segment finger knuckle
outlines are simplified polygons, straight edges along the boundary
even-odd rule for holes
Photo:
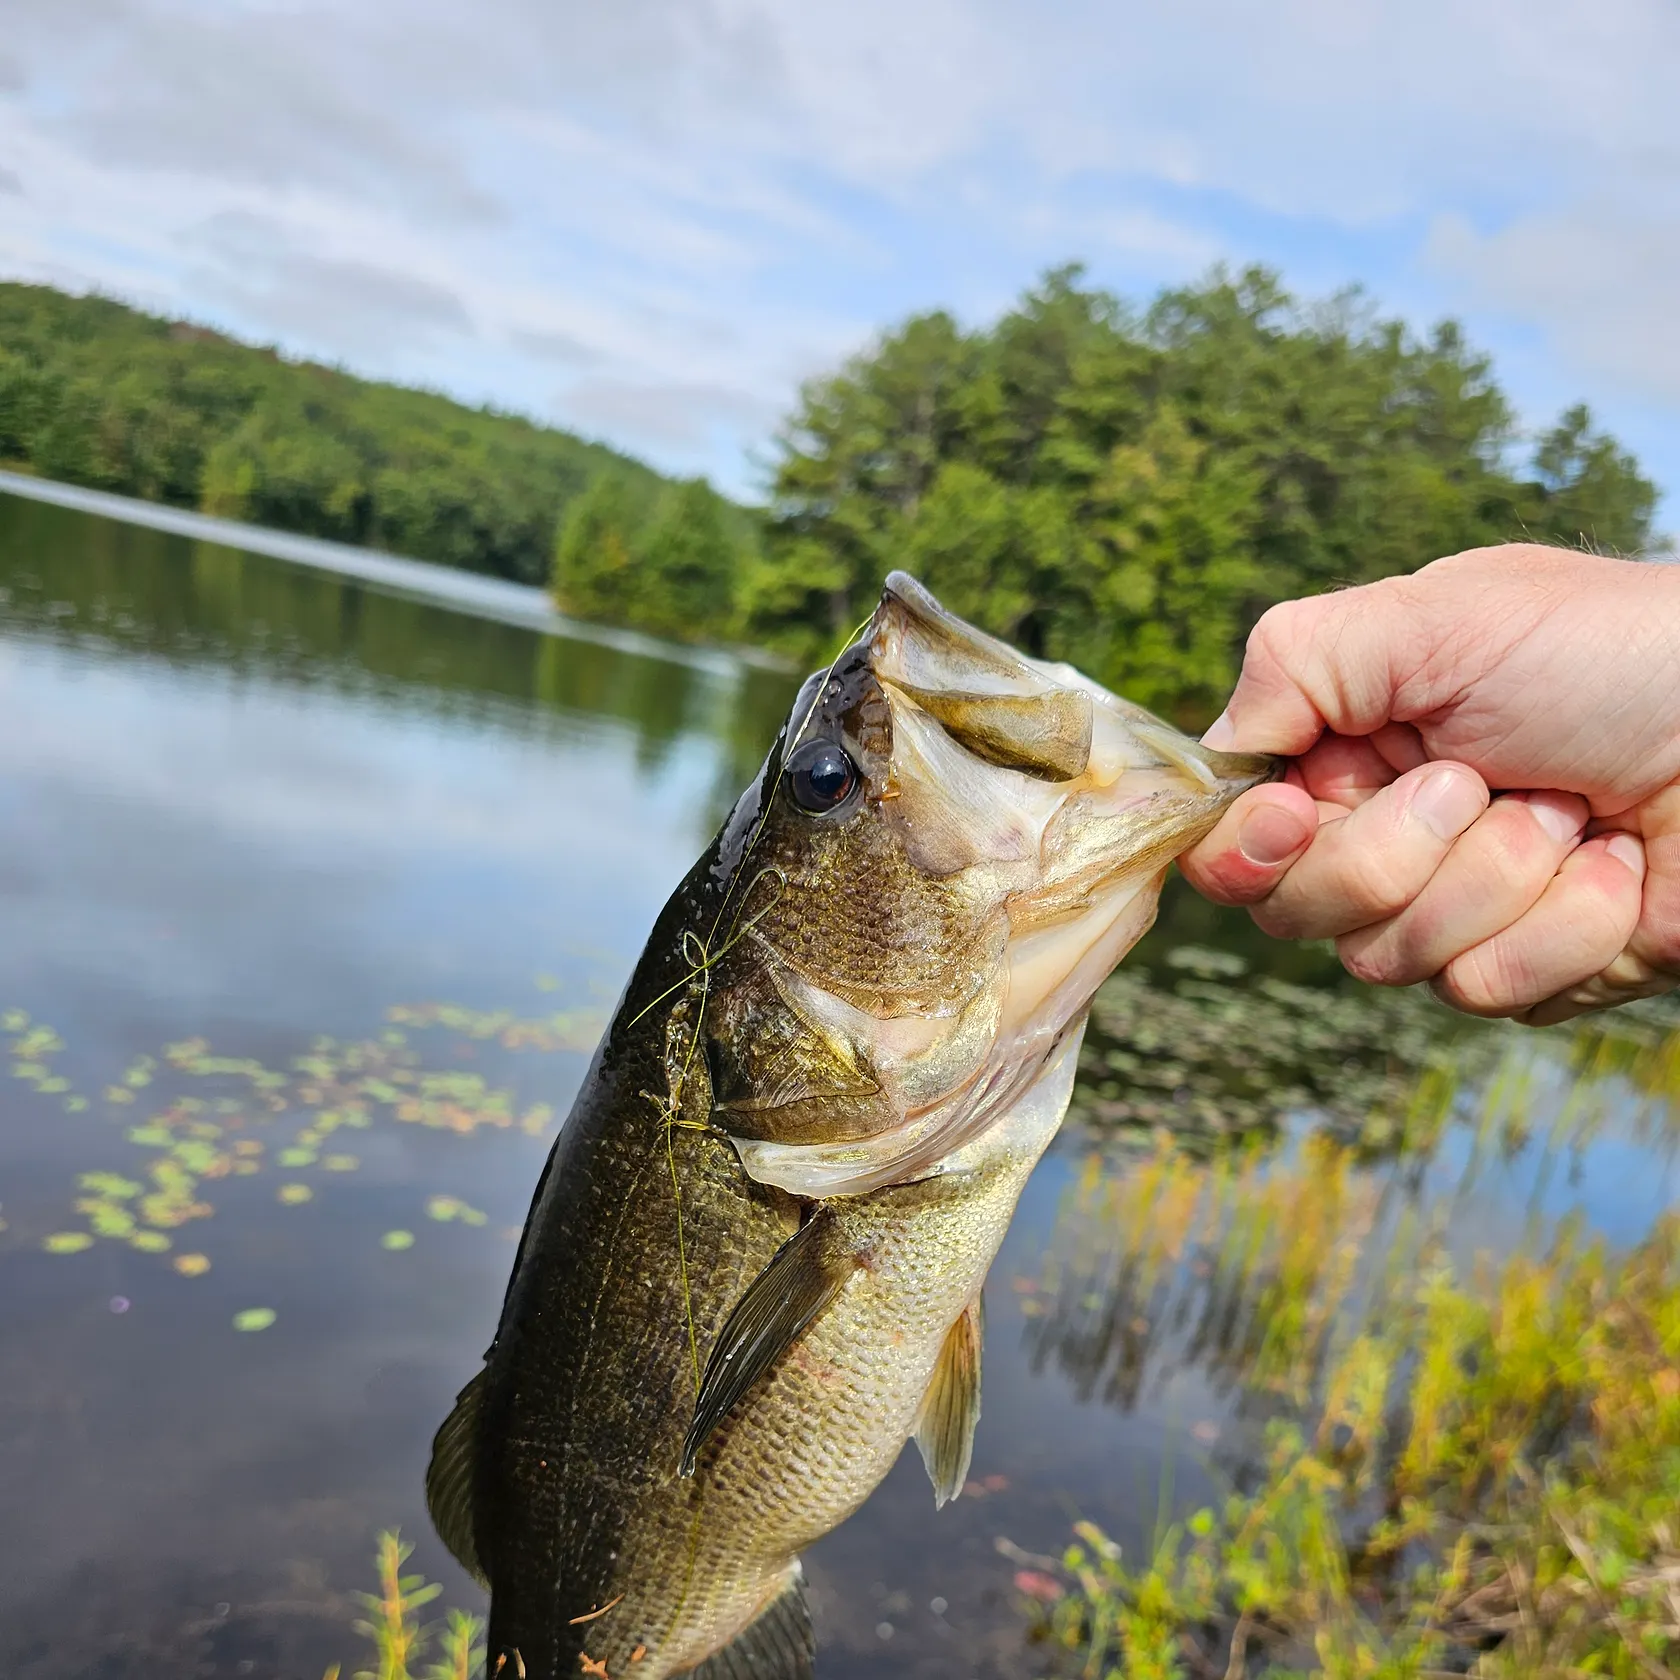
[[[1525,881],[1542,869],[1548,878],[1556,864],[1555,850],[1535,820],[1519,805],[1500,802],[1493,805],[1477,825],[1477,874],[1488,890],[1497,890],[1514,881]]]
[[[1268,897],[1249,906],[1249,913],[1256,926],[1269,937],[1279,939],[1290,939],[1302,936],[1302,930],[1286,905],[1279,900]]]
[[[1276,938],[1338,938],[1384,923],[1408,907],[1418,888],[1389,860],[1362,850],[1358,855],[1323,859],[1322,868],[1288,873],[1262,903],[1250,909],[1262,931]]]
[[[1289,664],[1291,654],[1310,638],[1323,609],[1319,602],[1308,598],[1275,604],[1267,609],[1255,623],[1247,644],[1249,655],[1278,664]]]
[[[1404,861],[1381,851],[1368,851],[1351,860],[1344,871],[1340,895],[1352,909],[1370,920],[1393,916],[1406,908],[1417,895],[1420,884]]]
[[[1570,928],[1583,963],[1595,968],[1606,966],[1620,953],[1632,935],[1638,920],[1639,906],[1637,891],[1629,892],[1620,880],[1596,883],[1596,889],[1578,894],[1571,906]]]
[[[1648,943],[1652,966],[1680,982],[1680,921],[1673,926],[1653,928]]]
[[[1521,962],[1491,943],[1462,954],[1444,967],[1432,985],[1438,997],[1462,1013],[1489,1018],[1505,1016],[1529,1000]]]
[[[1406,984],[1417,976],[1405,976],[1403,955],[1396,941],[1387,937],[1372,939],[1349,935],[1337,941],[1338,955],[1345,970],[1355,978],[1369,984],[1387,986]]]

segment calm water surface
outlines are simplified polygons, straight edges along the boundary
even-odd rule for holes
[[[265,559],[0,496],[0,1337],[0,1673],[21,1680],[254,1675],[316,1680],[328,1663],[366,1660],[352,1627],[379,1530],[399,1526],[446,1603],[476,1608],[480,1597],[430,1534],[420,1489],[430,1436],[487,1344],[535,1177],[608,1009],[660,905],[756,765],[791,695],[782,678],[720,662],[644,657],[456,614]],[[1139,1156],[1071,1128],[1031,1183],[990,1287],[985,1402],[969,1495],[937,1515],[913,1450],[862,1512],[807,1557],[827,1677],[1037,1675],[1048,1661],[1025,1642],[1015,1578],[1025,1554],[1058,1552],[1081,1516],[1137,1546],[1156,1523],[1165,1466],[1178,1505],[1239,1476],[1256,1409],[1241,1387],[1243,1317],[1185,1232],[1161,1249],[1177,1292],[1139,1274],[1127,1233],[1159,1210],[1124,1197]],[[1364,1243],[1404,1206],[1446,1208],[1459,1246],[1531,1242],[1572,1212],[1619,1241],[1639,1235],[1675,1196],[1668,1131],[1613,1080],[1590,1144],[1561,1143],[1553,1126],[1483,1158],[1470,1123],[1451,1125],[1429,1160],[1353,1170]],[[1142,954],[1251,938],[1184,901]],[[1575,1087],[1565,1049],[1540,1043],[1523,1068],[1554,1117]],[[1287,1174],[1306,1122],[1290,1122],[1276,1163]]]

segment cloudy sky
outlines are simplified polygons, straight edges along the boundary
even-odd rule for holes
[[[0,40],[0,273],[101,290],[362,370],[530,411],[742,492],[755,487],[769,437],[798,385],[910,310],[942,304],[983,321],[1051,263],[1083,257],[1096,278],[1134,296],[1201,273],[1213,262],[1267,261],[1308,294],[1362,280],[1382,305],[1421,324],[1448,312],[1466,321],[1532,425],[1584,397],[1669,489],[1680,487],[1680,5],[1663,0],[616,0],[3,0]]]

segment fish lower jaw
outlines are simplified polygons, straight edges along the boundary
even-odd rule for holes
[[[915,1123],[919,1134],[907,1140],[897,1133],[859,1142],[828,1145],[791,1145],[731,1138],[747,1176],[807,1199],[855,1195],[950,1174],[990,1169],[1003,1160],[1028,1155],[1034,1161],[1055,1134],[1071,1097],[1085,1020],[1081,1009],[1077,1021],[1043,1041],[1043,1052],[1012,1070],[998,1066],[967,1099],[968,1113],[954,1115],[935,1109]]]

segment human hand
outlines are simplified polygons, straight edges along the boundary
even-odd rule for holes
[[[1259,927],[1280,937],[1333,938],[1348,971],[1379,985],[1429,980],[1440,998],[1465,1012],[1545,1024],[1680,985],[1680,567],[1606,559],[1533,545],[1507,545],[1442,559],[1413,575],[1274,607],[1255,626],[1232,702],[1206,739],[1224,750],[1283,752],[1296,760],[1285,782],[1250,790],[1181,864],[1192,885],[1217,902],[1248,905]]]

